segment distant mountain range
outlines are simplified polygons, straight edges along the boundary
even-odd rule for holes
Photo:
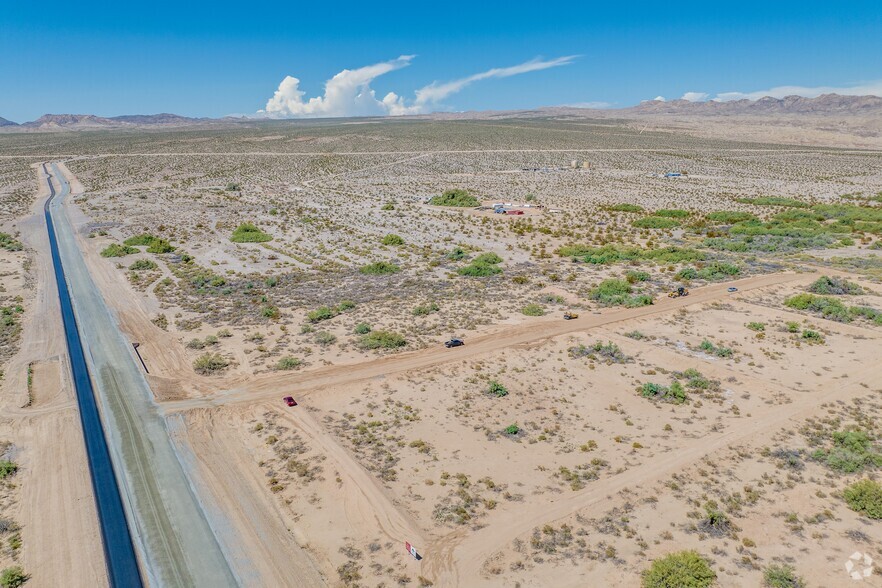
[[[702,102],[692,102],[685,100],[664,101],[660,100],[645,101],[635,106],[618,109],[596,110],[564,106],[515,111],[503,111],[444,113],[417,116],[414,118],[454,119],[516,118],[565,114],[586,116],[589,112],[599,116],[639,117],[646,115],[683,116],[736,116],[797,114],[823,116],[882,115],[882,97],[872,96],[846,96],[834,94],[827,94],[812,98],[789,96],[781,98],[766,97],[753,101],[747,99],[723,102],[708,101]],[[103,117],[87,114],[47,114],[33,121],[20,124],[0,118],[0,128],[7,130],[35,131],[72,130],[132,129],[158,127],[175,127],[228,124],[239,122],[254,122],[258,119],[234,118],[192,118],[166,113],[151,115],[127,115],[111,117]]]

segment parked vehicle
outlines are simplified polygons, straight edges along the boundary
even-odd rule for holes
[[[738,291],[738,288],[736,287],[730,287],[726,290],[729,292],[734,292]]]
[[[688,296],[689,292],[685,287],[679,287],[674,291],[669,292],[668,297],[675,298],[684,296]]]
[[[288,405],[286,406],[292,407],[297,406],[297,403],[292,396],[287,396],[283,398],[283,401]]]
[[[523,215],[525,211],[519,210],[507,210],[505,213],[508,215]]]
[[[580,316],[578,314],[569,312],[565,312],[563,316],[564,320],[571,320],[576,319]]]
[[[455,338],[445,342],[444,344],[446,348],[451,348],[460,346],[464,345],[464,341],[461,339]]]

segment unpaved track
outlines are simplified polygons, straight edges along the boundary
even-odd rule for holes
[[[123,337],[90,276],[78,247],[75,233],[62,203],[70,188],[58,167],[53,165],[54,175],[61,194],[49,204],[61,257],[74,305],[81,338],[101,408],[102,418],[116,473],[124,494],[127,515],[148,581],[151,585],[172,586],[233,586],[237,583],[185,474],[172,445],[164,421],[158,414],[149,388],[137,364],[130,344]]]
[[[167,413],[194,408],[253,402],[279,398],[287,394],[310,392],[331,386],[340,386],[391,374],[429,368],[449,363],[469,360],[481,355],[521,345],[534,344],[562,335],[580,332],[633,319],[664,314],[696,304],[716,301],[740,294],[726,292],[729,286],[738,286],[739,292],[794,282],[809,282],[818,276],[814,273],[796,273],[786,272],[752,277],[723,284],[716,284],[694,289],[689,296],[675,299],[662,298],[657,304],[643,307],[607,311],[596,314],[582,314],[579,319],[568,321],[558,318],[549,318],[525,323],[488,334],[469,339],[465,346],[452,349],[434,348],[392,355],[355,364],[332,366],[298,373],[295,378],[288,374],[272,374],[254,377],[240,387],[220,392],[208,398],[164,402],[159,406]]]
[[[484,562],[517,538],[542,525],[555,523],[578,512],[589,517],[597,513],[585,511],[593,507],[602,512],[605,508],[607,498],[626,488],[645,487],[683,469],[708,455],[731,446],[749,442],[765,432],[778,430],[793,422],[811,416],[822,403],[837,401],[848,402],[851,398],[868,394],[865,384],[877,383],[882,376],[882,365],[871,365],[854,376],[850,384],[822,393],[812,394],[793,403],[772,408],[719,435],[710,434],[691,441],[676,451],[615,476],[594,483],[587,489],[539,504],[524,507],[520,506],[503,522],[474,531],[460,529],[449,534],[429,545],[423,565],[423,575],[433,580],[436,586],[445,587],[465,586],[478,583]]]

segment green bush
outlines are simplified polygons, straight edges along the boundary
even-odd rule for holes
[[[632,294],[633,290],[632,286],[627,281],[613,278],[602,281],[598,286],[590,291],[589,297],[605,305],[621,305],[629,307],[636,307],[653,304],[651,296],[643,294]]]
[[[459,269],[458,272],[460,275],[472,277],[487,277],[501,273],[502,269],[497,266],[503,261],[501,257],[494,253],[488,252],[477,256],[470,264]]]
[[[819,332],[809,329],[805,329],[802,333],[802,339],[803,339],[810,343],[816,343],[820,344],[824,342],[824,338]]]
[[[18,470],[18,466],[16,463],[9,460],[0,460],[0,481],[15,474]]]
[[[156,263],[151,260],[147,259],[139,259],[132,263],[129,267],[130,270],[135,271],[156,270],[158,267]]]
[[[451,260],[458,261],[465,259],[467,255],[466,251],[461,247],[457,246],[446,255],[447,258]]]
[[[739,198],[735,200],[741,203],[765,206],[778,206],[800,208],[808,208],[812,205],[808,203],[790,198],[782,197],[760,197],[756,198]]]
[[[354,331],[356,334],[363,335],[371,332],[371,326],[367,323],[362,322],[355,326]]]
[[[867,433],[863,431],[849,430],[851,431],[837,431],[832,434],[832,446],[827,449],[818,449],[812,454],[813,458],[823,463],[833,470],[845,473],[853,473],[861,471],[867,468],[882,467],[882,454],[873,444]]]
[[[504,430],[505,434],[513,436],[518,434],[521,430],[519,426],[515,423],[513,423],[505,428]]]
[[[643,282],[649,280],[651,276],[648,272],[642,271],[628,270],[625,275],[626,281],[632,284],[639,282]]]
[[[781,565],[773,564],[764,569],[763,576],[764,586],[768,588],[805,588],[806,585],[803,579],[796,575],[793,567],[786,565]]]
[[[139,252],[136,248],[129,246],[117,244],[111,244],[101,251],[100,255],[107,258],[114,257],[120,257]]]
[[[273,238],[270,234],[265,233],[254,224],[245,222],[239,225],[231,235],[230,240],[237,243],[255,243],[271,241]]]
[[[381,330],[379,331],[372,331],[362,336],[358,345],[364,349],[375,349],[384,348],[389,349],[401,347],[407,344],[404,337],[400,334],[388,331]]]
[[[658,229],[670,229],[678,227],[682,224],[679,221],[674,219],[656,216],[647,216],[636,220],[631,223],[633,227],[637,228]]]
[[[647,570],[642,573],[642,588],[706,588],[712,586],[716,579],[716,575],[705,559],[693,550],[672,553],[662,558],[655,560]]]
[[[852,318],[847,307],[840,301],[834,298],[826,296],[819,296],[809,293],[800,293],[785,300],[785,306],[799,310],[806,310],[818,314],[827,319],[842,322],[850,322]]]
[[[323,306],[306,314],[306,317],[310,322],[315,323],[334,318],[339,313],[334,309],[328,306]]]
[[[392,246],[398,246],[404,244],[404,239],[398,235],[390,233],[383,237],[382,242],[383,245]]]
[[[4,249],[8,251],[20,251],[24,248],[21,242],[15,239],[10,235],[6,233],[0,232],[0,249]]]
[[[597,264],[608,264],[631,261],[649,261],[666,264],[700,261],[706,258],[705,254],[694,249],[671,246],[662,248],[644,249],[638,247],[609,245],[599,247],[577,244],[560,247],[557,251],[559,256],[579,258],[586,263]]]
[[[823,295],[857,295],[861,294],[865,291],[861,286],[857,284],[838,277],[829,277],[825,275],[821,277],[810,285],[807,289],[811,293]]]
[[[390,262],[378,261],[361,267],[359,271],[363,274],[370,275],[388,275],[397,273],[401,271],[401,268],[397,265]]]
[[[130,246],[148,246],[157,238],[152,235],[144,233],[144,234],[137,235],[126,239],[124,242],[125,245]]]
[[[653,212],[653,216],[667,218],[671,218],[680,219],[688,217],[691,213],[689,211],[680,209],[660,209]]]
[[[207,375],[223,370],[229,366],[229,361],[219,354],[217,353],[205,353],[196,359],[193,364],[195,371],[200,374]]]
[[[530,303],[525,306],[522,310],[522,314],[529,316],[542,316],[545,314],[545,310],[543,306],[535,303]]]
[[[490,395],[501,397],[507,396],[509,392],[508,392],[507,388],[495,380],[491,380],[487,392]]]
[[[640,392],[643,397],[657,400],[661,400],[675,404],[683,404],[687,399],[685,390],[680,382],[675,380],[669,387],[649,382],[643,384],[640,389]]]
[[[170,244],[167,240],[161,239],[154,239],[148,246],[146,250],[148,253],[159,254],[169,253],[174,251],[175,247]]]
[[[281,371],[292,370],[297,368],[302,364],[302,360],[295,358],[291,356],[285,356],[280,359],[275,366],[275,369]]]
[[[746,325],[748,329],[758,332],[762,332],[765,331],[765,323],[759,322],[750,322]]]
[[[332,344],[337,341],[337,337],[331,333],[327,331],[321,331],[316,333],[315,338],[316,343],[323,346],[327,346]]]
[[[391,202],[386,202],[381,208],[381,210],[386,211],[390,211],[395,210],[395,204]]]
[[[476,197],[471,195],[469,191],[464,189],[450,189],[439,195],[434,196],[430,199],[429,204],[437,206],[462,207],[476,207],[480,204]]]
[[[882,519],[882,485],[875,481],[866,479],[854,483],[847,487],[843,492],[843,496],[848,505],[851,509],[864,515],[872,519]]]
[[[758,220],[756,216],[750,213],[734,211],[718,211],[709,213],[705,217],[705,219],[715,224],[732,224],[752,220]]]
[[[413,316],[425,316],[437,312],[440,308],[437,303],[433,302],[428,304],[415,307],[413,311]]]
[[[0,574],[0,587],[5,588],[18,588],[24,585],[29,578],[21,566],[13,566],[4,569]]]
[[[638,213],[644,210],[641,206],[633,204],[625,203],[621,203],[603,207],[603,209],[608,211],[615,212],[619,212]]]

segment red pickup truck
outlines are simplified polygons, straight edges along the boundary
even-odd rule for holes
[[[286,406],[292,407],[297,406],[297,402],[295,401],[293,397],[289,396],[283,398],[283,401],[288,405]]]

